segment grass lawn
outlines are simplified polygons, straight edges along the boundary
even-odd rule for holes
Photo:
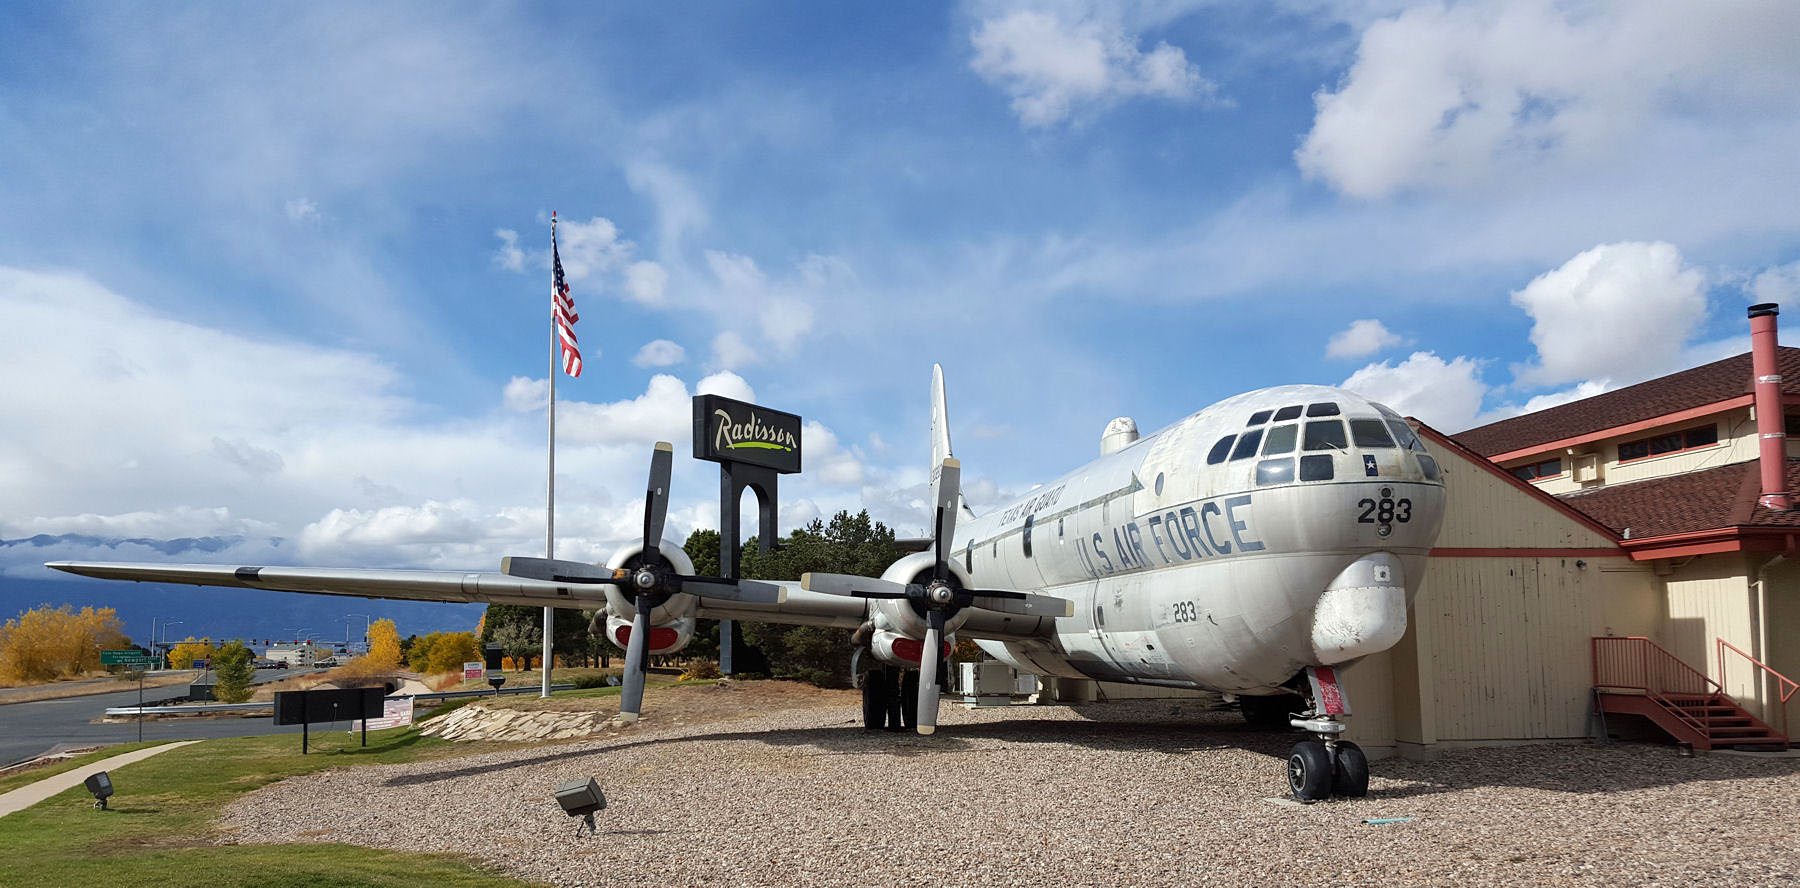
[[[411,727],[369,733],[369,747],[361,748],[343,731],[319,731],[313,754],[301,756],[296,738],[284,735],[213,740],[171,751],[111,772],[116,790],[108,811],[93,810],[91,797],[80,787],[0,819],[0,885],[78,885],[147,884],[204,888],[328,888],[359,886],[521,886],[529,884],[481,870],[456,857],[374,850],[346,845],[218,845],[213,820],[230,800],[284,777],[361,764],[396,763],[477,752],[500,747],[450,743],[420,735]],[[111,755],[134,746],[115,746],[102,754]],[[54,772],[35,771],[32,779]]]

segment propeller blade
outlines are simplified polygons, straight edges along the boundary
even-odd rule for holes
[[[937,679],[938,663],[941,652],[941,637],[946,622],[942,610],[933,609],[927,614],[928,624],[920,659],[920,669],[916,719],[917,732],[922,735],[932,735],[936,729],[939,691]]]
[[[988,610],[1011,614],[1056,618],[1061,617],[1072,617],[1075,605],[1070,600],[1033,593],[1010,592],[1003,594],[987,591],[972,591],[971,606]]]
[[[806,573],[801,576],[801,588],[807,591],[844,596],[886,599],[903,599],[908,597],[906,585],[884,580],[859,576],[825,573]]]
[[[647,642],[650,629],[648,602],[639,596],[636,600],[636,612],[631,633],[628,639],[619,719],[626,722],[636,721],[641,713],[646,678]]]
[[[670,483],[672,470],[673,448],[668,442],[657,442],[654,449],[646,497],[643,549],[648,557],[649,552],[659,552],[668,508]]]
[[[950,556],[947,548],[953,543],[957,512],[957,505],[960,498],[960,462],[952,457],[946,457],[933,470],[931,480],[931,490],[935,513],[934,542],[934,554],[937,560],[935,577],[940,580],[949,580],[949,571],[946,563]]]
[[[785,602],[787,594],[785,587],[774,584],[750,580],[735,581],[724,578],[702,577],[681,577],[682,591],[699,597],[752,603],[779,604]]]
[[[627,573],[584,562],[521,556],[510,556],[502,558],[501,573],[511,576],[556,582],[590,584],[622,584],[621,575]]]

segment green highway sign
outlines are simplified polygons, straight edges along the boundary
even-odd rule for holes
[[[117,650],[101,650],[101,661],[103,665],[121,665],[136,668],[143,668],[151,662],[149,655],[141,650],[133,649],[121,649]]]

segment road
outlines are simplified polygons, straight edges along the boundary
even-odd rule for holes
[[[33,702],[0,705],[0,765],[32,757],[60,744],[104,744],[137,741],[139,726],[132,722],[97,724],[105,708],[136,705],[139,693],[135,690]],[[281,733],[299,733],[299,726],[276,728],[269,717],[259,718],[227,718],[144,720],[141,733],[144,740],[201,739]],[[145,703],[185,695],[186,685],[144,690]],[[255,674],[257,683],[277,680],[313,670],[260,670]],[[312,730],[316,738],[325,738],[331,728]]]

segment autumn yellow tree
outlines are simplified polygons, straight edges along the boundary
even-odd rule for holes
[[[213,658],[218,649],[207,639],[203,640],[190,636],[182,642],[175,645],[168,654],[169,668],[174,669],[192,669],[196,660]]]
[[[460,671],[464,663],[480,659],[474,635],[468,632],[442,634],[431,647],[427,671],[434,674]]]
[[[394,621],[390,619],[379,619],[370,624],[368,631],[369,648],[363,656],[358,658],[358,665],[370,670],[390,670],[398,667],[400,663],[400,638]]]
[[[48,604],[25,612],[0,627],[0,682],[19,683],[48,681],[100,669],[100,650],[127,647],[130,643],[113,609],[84,607],[78,614],[68,604],[53,609]]]
[[[408,668],[412,671],[420,673],[429,673],[432,654],[437,643],[445,634],[440,632],[433,632],[417,638],[410,649],[408,657]]]

